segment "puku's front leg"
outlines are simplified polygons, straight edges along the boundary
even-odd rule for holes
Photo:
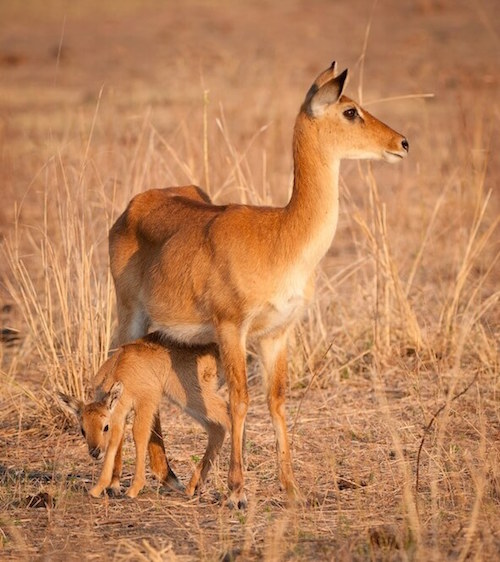
[[[113,469],[111,482],[109,488],[114,495],[120,495],[121,493],[120,480],[122,472],[122,453],[124,436],[122,433],[122,437],[116,452]]]
[[[124,421],[113,424],[111,431],[110,440],[105,455],[101,473],[97,483],[89,492],[91,496],[96,498],[100,496],[103,491],[110,486],[113,476],[113,472],[115,465],[115,459],[123,438],[124,425]]]
[[[246,360],[241,331],[237,326],[231,323],[223,323],[218,328],[219,343],[222,362],[225,372],[229,390],[229,398],[231,421],[231,452],[228,479],[228,485],[230,492],[227,504],[231,508],[237,507],[242,509],[246,507],[247,501],[244,489],[243,463],[242,452],[244,425],[249,403],[246,372]]]
[[[144,486],[146,480],[145,475],[145,467],[147,447],[150,436],[155,410],[148,408],[144,403],[139,409],[137,407],[133,425],[133,435],[136,451],[136,462],[134,478],[130,487],[125,494],[131,498],[135,498]]]
[[[278,471],[281,484],[291,501],[297,501],[301,499],[301,495],[293,473],[292,463],[285,417],[285,398],[287,379],[286,332],[278,337],[261,339],[259,343],[260,347],[260,353],[266,385],[268,407],[270,412],[276,437],[276,444]]]

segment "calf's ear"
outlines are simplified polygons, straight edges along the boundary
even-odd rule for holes
[[[116,381],[113,385],[107,395],[106,399],[105,399],[107,407],[112,413],[122,395],[123,391],[123,385],[121,381]]]
[[[58,391],[56,393],[56,397],[60,406],[66,411],[78,417],[80,416],[84,406],[83,402],[75,398]]]

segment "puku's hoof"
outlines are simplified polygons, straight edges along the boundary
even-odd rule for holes
[[[233,492],[228,499],[226,503],[227,507],[231,510],[237,508],[241,510],[245,510],[248,504],[246,496],[244,492],[238,494]]]
[[[306,499],[296,485],[292,485],[287,487],[286,491],[287,497],[287,502],[290,507],[298,507],[306,505]]]
[[[176,491],[185,492],[185,487],[182,483],[172,471],[171,471],[163,482],[164,485],[168,488],[174,491]]]
[[[106,493],[107,493],[109,497],[115,498],[119,498],[123,496],[125,492],[125,488],[119,486],[117,487],[111,487],[106,489]]]

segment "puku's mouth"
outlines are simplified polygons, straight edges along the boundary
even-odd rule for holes
[[[383,155],[385,160],[389,162],[396,162],[406,157],[407,153],[405,152],[401,152],[384,151]]]

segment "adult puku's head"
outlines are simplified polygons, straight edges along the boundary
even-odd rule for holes
[[[332,159],[383,159],[390,162],[398,161],[407,155],[409,148],[407,139],[374,117],[354,101],[343,94],[348,73],[347,69],[337,75],[335,62],[328,68],[319,74],[307,93],[300,112],[296,127],[296,131],[302,126],[307,126],[310,134],[311,127],[317,130],[318,140],[323,152],[330,150]]]

